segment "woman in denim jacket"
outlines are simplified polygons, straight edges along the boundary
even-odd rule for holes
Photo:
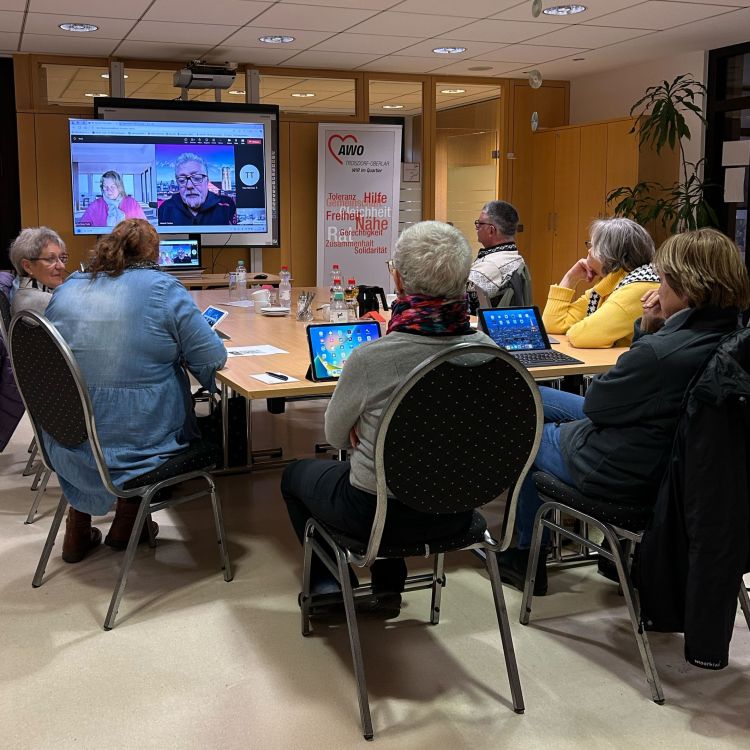
[[[153,469],[187,448],[190,441],[199,437],[184,365],[202,385],[213,391],[215,373],[226,361],[226,349],[201,315],[189,293],[177,279],[158,269],[159,240],[155,229],[144,219],[125,219],[97,243],[87,272],[74,272],[54,293],[45,315],[54,324],[73,351],[89,391],[104,456],[116,487]],[[45,434],[45,444],[70,506],[63,549],[63,560],[76,563],[101,542],[101,532],[91,526],[91,515],[105,515],[116,499],[103,487],[88,442],[70,450]],[[105,543],[119,549],[126,547],[138,505],[118,498],[116,514]]]

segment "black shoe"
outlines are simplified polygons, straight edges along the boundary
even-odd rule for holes
[[[526,575],[530,553],[529,549],[512,548],[496,554],[500,570],[501,580],[522,591],[524,590]],[[540,551],[533,591],[534,596],[543,596],[547,594],[548,584],[546,565],[547,550],[543,547]]]
[[[369,614],[386,619],[391,619],[397,617],[400,612],[402,600],[401,594],[397,593],[379,593],[355,601],[355,607],[358,612],[365,614]]]
[[[620,583],[615,563],[604,557],[599,554],[597,562],[597,569],[599,574],[609,580],[617,584]]]

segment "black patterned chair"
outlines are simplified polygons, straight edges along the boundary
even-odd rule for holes
[[[444,553],[462,550],[483,550],[492,588],[514,708],[518,714],[525,709],[495,552],[508,548],[513,531],[518,490],[539,445],[543,415],[538,389],[525,368],[509,355],[495,346],[460,344],[434,356],[413,370],[391,397],[381,414],[375,448],[377,507],[369,540],[352,540],[313,518],[308,521],[304,542],[303,587],[300,599],[303,636],[311,634],[310,611],[317,597],[310,595],[310,567],[313,554],[317,555],[341,584],[357,687],[362,728],[365,739],[372,739],[373,733],[354,600],[371,595],[371,585],[351,586],[347,564],[366,569],[377,559],[416,556],[434,558],[433,573],[407,577],[405,591],[430,588],[432,592],[430,622],[437,625],[441,609],[441,592],[445,584]],[[382,540],[389,505],[386,487],[404,504],[424,513],[437,514],[474,511],[468,530],[453,538],[425,538],[418,543],[390,545]],[[476,509],[499,497],[507,489],[509,497],[500,542],[493,538],[481,513]]]
[[[536,514],[520,614],[520,623],[525,625],[529,624],[535,577],[544,527],[595,552],[614,563],[653,701],[660,705],[664,703],[664,695],[646,632],[641,623],[640,607],[630,574],[636,545],[640,543],[645,529],[653,513],[653,508],[645,505],[607,502],[587,496],[550,474],[535,471],[533,478],[543,503]],[[606,544],[592,541],[586,533],[582,534],[564,525],[562,519],[566,516],[577,520],[584,529],[595,528],[600,531]],[[740,585],[739,599],[744,616],[750,628],[750,600],[745,586]]]
[[[115,496],[125,498],[140,498],[139,508],[104,624],[105,631],[113,627],[144,524],[152,513],[209,495],[212,504],[221,565],[226,582],[232,580],[220,502],[213,479],[206,471],[216,463],[219,449],[211,444],[198,441],[154,470],[129,481],[119,489],[113,485],[97,433],[91,401],[81,372],[70,348],[50,322],[34,312],[21,311],[13,319],[10,329],[10,349],[17,383],[31,420],[42,461],[47,470],[55,471],[40,436],[45,432],[66,447],[74,448],[88,441],[103,485]],[[42,585],[46,567],[68,503],[63,494],[58,506],[32,582],[34,588]],[[164,488],[184,483],[190,480],[203,480],[208,486],[185,495],[175,493],[165,498],[157,494]],[[151,537],[151,546],[155,546],[155,540]]]

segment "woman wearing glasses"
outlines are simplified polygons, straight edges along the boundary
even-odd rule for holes
[[[21,310],[30,310],[44,315],[52,296],[52,291],[62,283],[65,277],[65,267],[68,257],[64,241],[55,231],[46,227],[25,228],[12,243],[9,252],[11,260],[17,272],[19,285],[12,298],[10,313],[14,314]]]
[[[144,211],[136,199],[127,195],[121,175],[112,169],[103,173],[100,183],[102,195],[91,203],[87,208],[79,222],[80,226],[97,227],[113,227],[126,218],[136,218],[145,219]]]
[[[551,285],[542,320],[549,333],[566,334],[572,346],[582,348],[604,348],[629,345],[632,339],[634,321],[641,316],[641,297],[659,287],[659,278],[651,264],[655,245],[647,231],[635,222],[624,217],[593,221],[590,230],[591,242],[585,242],[589,254],[575,263],[557,285]],[[582,295],[576,298],[576,289],[581,284],[591,287]]]

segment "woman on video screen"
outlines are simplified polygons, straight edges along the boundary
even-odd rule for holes
[[[127,195],[125,189],[121,175],[112,169],[103,173],[100,184],[102,196],[94,200],[87,208],[80,220],[81,226],[104,227],[113,227],[126,218],[146,219],[145,215],[139,203],[132,197]]]

